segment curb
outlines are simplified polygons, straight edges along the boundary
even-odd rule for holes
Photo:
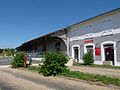
[[[8,68],[12,65],[0,65],[0,68]]]

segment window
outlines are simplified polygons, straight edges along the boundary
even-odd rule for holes
[[[91,52],[93,54],[94,60],[95,58],[95,45],[92,43],[87,43],[89,44],[85,44],[84,47],[84,53]]]
[[[87,53],[88,52],[94,53],[93,52],[93,45],[88,45],[90,46],[86,46]]]
[[[43,45],[43,52],[47,51],[46,50],[46,45]]]
[[[58,42],[55,44],[55,50],[60,51],[61,49],[60,48],[61,44],[62,43]]]

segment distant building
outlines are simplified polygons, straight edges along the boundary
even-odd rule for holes
[[[42,36],[33,40],[27,42],[18,47],[20,51],[25,51],[30,54],[34,57],[37,57],[37,55],[42,55],[44,51],[48,51],[50,50],[54,51],[55,50],[60,50],[66,53],[71,58],[77,62],[83,62],[82,58],[85,52],[92,52],[94,56],[95,64],[106,64],[106,63],[117,66],[120,66],[120,8],[117,9],[113,10],[102,14],[92,18],[86,20],[75,24],[67,27],[55,32]]]

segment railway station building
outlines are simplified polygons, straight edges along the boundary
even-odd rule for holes
[[[65,53],[73,60],[77,62],[82,63],[83,61],[82,59],[84,54],[87,52],[92,52],[94,57],[94,63],[97,64],[108,64],[116,66],[120,66],[120,8],[117,8],[117,9],[104,13],[80,22],[69,26],[43,36],[37,38],[26,42],[24,43],[19,47],[17,49],[21,51],[24,51],[31,55],[31,57],[35,58],[39,58],[45,51],[50,51],[59,50]]]

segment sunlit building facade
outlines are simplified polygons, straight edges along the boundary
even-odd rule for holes
[[[21,45],[18,49],[22,51],[25,51],[34,57],[37,57],[37,55],[41,55],[44,53],[42,52],[49,51],[60,50],[68,55],[74,61],[82,63],[83,61],[82,59],[84,54],[87,52],[89,52],[93,53],[94,59],[94,63],[97,64],[108,64],[118,66],[120,66],[120,8],[113,10],[102,14],[91,18],[75,24],[64,28],[55,32],[51,33],[48,34],[35,39],[27,42]]]

